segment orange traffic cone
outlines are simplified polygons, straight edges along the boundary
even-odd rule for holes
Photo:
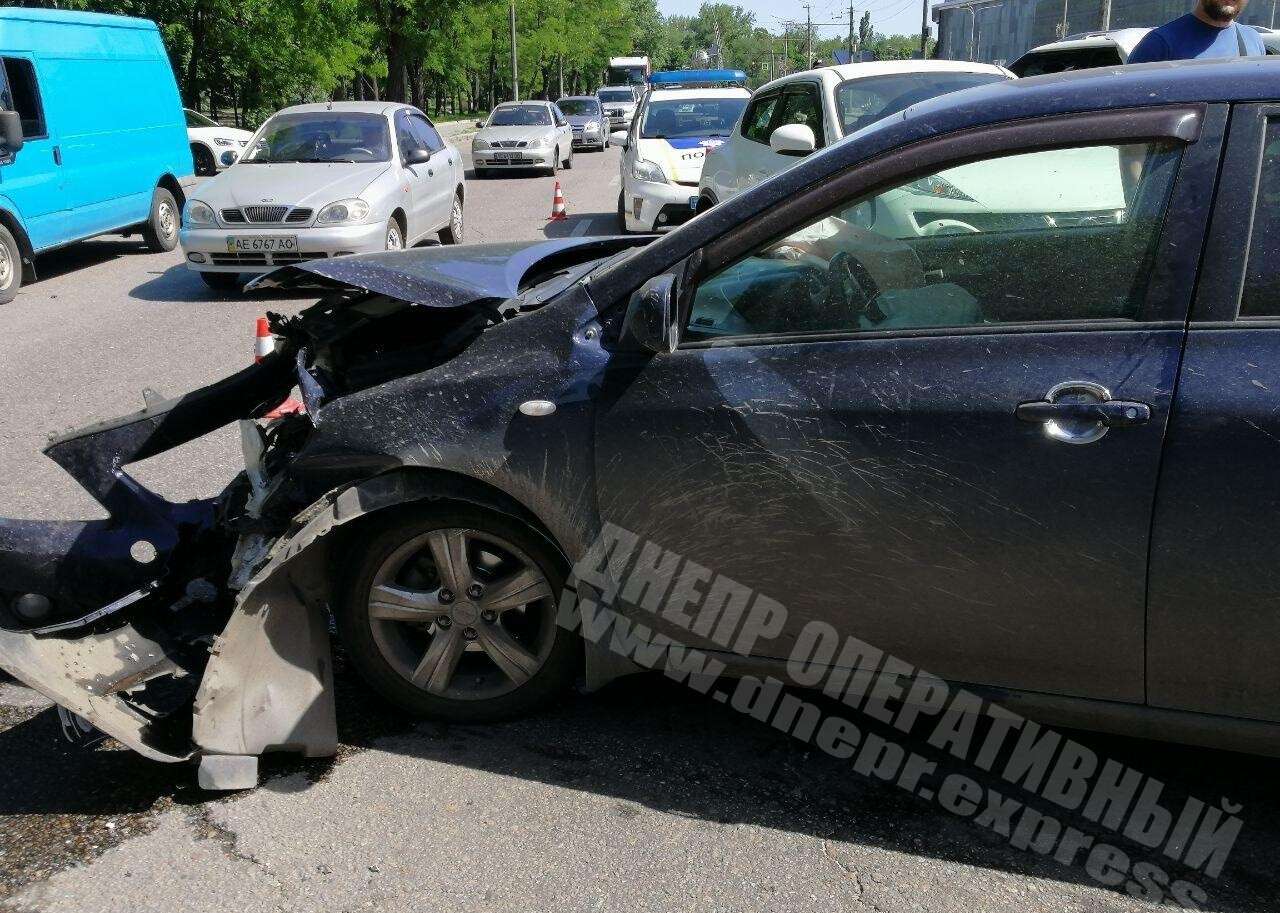
[[[261,363],[264,359],[275,351],[275,340],[270,331],[268,318],[263,316],[256,318],[254,348],[254,364]],[[285,415],[305,412],[305,405],[290,396],[276,407],[261,417],[270,422]]]
[[[254,348],[254,363],[260,363],[275,350],[275,341],[270,331],[268,318],[264,316],[259,316],[256,321]]]
[[[567,219],[565,201],[560,183],[557,179],[555,186],[551,216],[550,214],[548,221],[562,221]]]

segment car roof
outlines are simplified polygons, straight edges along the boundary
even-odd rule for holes
[[[746,220],[760,216],[810,188],[819,187],[847,169],[915,143],[955,133],[975,131],[1010,122],[1027,122],[1060,115],[1101,113],[1114,110],[1224,103],[1280,101],[1280,70],[1274,58],[1250,57],[1219,60],[1167,62],[1104,67],[993,82],[931,98],[884,118],[829,145],[787,169],[720,204],[645,247],[618,268],[602,271],[594,280],[600,287],[601,301],[635,289],[634,278],[652,267],[664,268],[712,242]]]
[[[854,79],[906,73],[923,73],[952,72],[997,74],[1012,78],[1013,74],[1003,67],[993,64],[954,60],[913,60],[876,61],[827,66],[791,73],[766,83],[757,89],[757,93],[799,81],[812,80],[815,76],[827,83],[836,83]]]
[[[720,87],[692,88],[684,89],[679,88],[665,89],[653,89],[649,91],[647,96],[649,102],[683,98],[749,98],[751,94],[747,89],[739,87]]]
[[[1070,35],[1063,39],[1033,48],[1022,56],[1039,53],[1050,53],[1115,45],[1123,49],[1127,56],[1152,29],[1145,26],[1115,30],[1081,33]]]
[[[578,100],[587,101],[598,101],[597,95],[573,95],[571,96],[565,96],[557,100],[557,104],[564,101],[574,101]]]
[[[494,109],[509,107],[534,105],[539,106],[550,106],[552,102],[536,99],[527,99],[529,100],[511,101],[507,101],[496,104]]]
[[[275,113],[303,113],[324,112],[347,113],[384,114],[400,108],[413,109],[408,105],[384,101],[336,101],[332,102],[302,104],[284,108]]]

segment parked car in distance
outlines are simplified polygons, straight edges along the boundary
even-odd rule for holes
[[[619,231],[666,231],[690,219],[696,211],[699,182],[707,155],[727,138],[751,96],[745,88],[736,87],[674,89],[652,88],[646,95],[628,132],[616,131],[610,138],[625,150],[620,158],[620,190],[617,207]]]
[[[200,760],[213,785],[256,775],[256,755],[281,745],[317,756],[337,750],[328,631],[334,617],[350,664],[403,712],[474,721],[505,717],[545,702],[583,673],[594,688],[632,668],[616,653],[620,630],[643,645],[647,665],[688,675],[690,649],[709,651],[725,673],[790,680],[787,656],[858,709],[868,694],[903,694],[912,665],[972,689],[1033,720],[1246,751],[1280,754],[1280,591],[1276,378],[1280,373],[1280,82],[1253,61],[1207,61],[1045,76],[935,97],[836,143],[660,238],[569,238],[300,262],[260,281],[285,289],[324,278],[336,291],[299,316],[274,321],[280,351],[236,375],[131,416],[63,434],[46,451],[110,511],[90,522],[0,520],[0,667],[154,760]],[[974,220],[975,233],[901,236],[898,221],[879,222],[881,199],[956,170],[1029,201],[1017,219]],[[130,478],[128,466],[243,419],[247,471],[215,499],[171,504]],[[583,638],[568,624],[561,593],[575,568],[579,589],[630,623]],[[1111,208],[1122,159],[1123,211],[1113,220],[1061,219],[1046,185],[1072,197],[1074,212]],[[675,604],[652,590],[655,548],[687,570]],[[260,420],[301,381],[306,412]],[[769,624],[745,619],[746,594],[770,595]],[[129,555],[140,540],[157,553],[145,565]]]
[[[191,148],[196,174],[203,176],[210,176],[234,163],[253,135],[252,131],[224,126],[192,109],[184,109],[187,126],[187,133]]]
[[[572,168],[574,141],[573,131],[563,113],[553,102],[535,101],[508,102],[497,105],[486,121],[476,121],[480,131],[472,138],[472,159],[476,177],[484,177],[501,168],[544,169],[553,176],[560,167]]]
[[[408,105],[385,102],[333,102],[295,106],[278,111],[261,126],[236,164],[198,188],[184,210],[181,241],[188,265],[209,287],[224,291],[238,287],[243,274],[262,274],[280,265],[411,246],[429,237],[456,244],[463,236],[465,193],[463,156],[443,138],[423,112]]]
[[[166,251],[175,248],[184,193],[179,180],[192,174],[192,159],[176,82],[159,31],[152,21],[118,16],[31,8],[0,7],[0,304],[14,299],[24,279],[35,277],[34,257],[38,253],[83,239],[112,232],[139,233],[149,251]]]
[[[1118,65],[1126,63],[1129,55],[1137,45],[1152,29],[1144,27],[1129,28],[1079,33],[1031,49],[1008,66],[1019,78],[1076,70]]]
[[[602,151],[610,146],[608,125],[597,96],[574,96],[559,99],[556,104],[569,123],[572,130],[572,139],[574,147],[595,148]]]
[[[698,192],[698,211],[702,211],[796,164],[802,157],[866,126],[928,98],[966,88],[1014,78],[1010,72],[996,65],[959,61],[911,60],[861,63],[823,67],[787,75],[761,86],[752,96],[740,122],[708,157],[701,175]]]
[[[632,85],[605,86],[597,90],[596,95],[608,120],[608,128],[611,133],[629,128],[637,109],[638,104],[644,93],[644,87]]]

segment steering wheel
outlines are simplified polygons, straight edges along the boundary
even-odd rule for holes
[[[374,155],[372,150],[365,147],[353,147],[348,150],[348,153],[353,155],[358,154],[363,154],[373,159]]]
[[[860,317],[867,312],[872,302],[881,291],[876,281],[862,263],[846,251],[839,251],[828,261],[827,272],[826,300],[828,308],[851,307],[856,317]]]

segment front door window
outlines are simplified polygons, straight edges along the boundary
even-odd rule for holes
[[[695,293],[685,340],[729,342],[744,337],[866,332],[1093,319],[1132,319],[1138,314],[1180,153],[1169,145],[1153,143],[1127,146],[1102,145],[1040,151],[986,159],[930,173],[850,202],[765,246],[702,282]]]

